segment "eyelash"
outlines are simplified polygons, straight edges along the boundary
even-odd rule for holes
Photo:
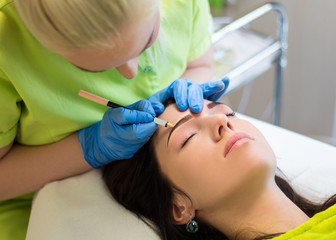
[[[191,135],[182,143],[181,149],[182,148],[183,148],[191,138],[195,135],[197,134],[195,133]],[[228,117],[232,117],[235,116],[235,112],[232,112],[225,115]]]
[[[227,117],[231,117],[235,116],[235,112],[230,112],[232,113],[226,114]]]
[[[181,147],[182,149],[186,144],[196,133],[195,133],[191,135],[183,142],[183,143]]]

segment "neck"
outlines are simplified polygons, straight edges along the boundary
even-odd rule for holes
[[[251,198],[247,201],[242,201],[230,207],[225,204],[222,210],[216,211],[205,216],[205,220],[213,226],[225,234],[231,239],[253,239],[261,235],[283,233],[293,229],[310,219],[306,214],[291,201],[286,196],[277,186],[275,182],[273,181],[266,186],[266,188],[258,196]]]

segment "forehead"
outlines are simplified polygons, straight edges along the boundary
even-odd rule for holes
[[[143,45],[143,41],[137,41],[138,37],[144,38],[147,33],[147,27],[144,31],[139,31],[142,27],[136,28],[131,27],[126,29],[121,32],[120,36],[116,37],[111,37],[106,40],[106,46],[102,48],[91,48],[81,49],[77,51],[73,52],[65,53],[61,53],[61,55],[70,62],[75,65],[82,66],[88,65],[88,61],[91,66],[93,60],[98,65],[101,63],[109,62],[113,62],[113,67],[117,66],[124,62],[127,59],[136,55]]]
[[[64,58],[74,65],[84,69],[95,70],[105,70],[122,65],[127,61],[139,55],[146,45],[152,32],[154,31],[154,26],[159,25],[159,15],[157,12],[156,19],[147,16],[144,21],[138,22],[134,21],[125,24],[121,30],[119,36],[115,36],[112,34],[104,40],[105,44],[100,48],[90,48],[80,49],[76,51],[63,53],[58,53]]]

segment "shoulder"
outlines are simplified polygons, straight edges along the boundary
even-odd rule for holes
[[[15,5],[13,0],[0,0],[0,49],[1,53],[0,58],[0,66],[2,67],[8,63],[8,59],[12,59],[12,57],[17,56],[15,53],[19,54],[20,57],[23,53],[18,50],[22,48],[22,44],[24,39],[30,38],[30,37],[16,10]]]
[[[210,14],[209,5],[208,0],[173,0],[175,1],[167,0],[160,0],[160,6],[161,24],[166,24],[165,28],[166,27],[171,28],[182,30],[189,32],[192,27],[196,24],[202,22],[208,22]]]
[[[14,1],[12,0],[0,0],[0,11],[2,11],[5,7],[9,6],[7,7],[10,7],[14,5]]]
[[[178,15],[179,13],[192,14],[198,11],[203,11],[203,10],[207,11],[209,9],[209,5],[208,0],[173,0],[175,1],[167,0],[161,0],[160,2],[160,6],[163,13],[174,13],[174,14],[176,18],[183,17]]]
[[[17,11],[13,0],[0,0],[0,26],[1,24],[0,32],[9,31],[13,32],[13,29],[17,28],[17,27],[22,25],[22,23]],[[3,33],[0,35],[4,35]]]
[[[200,23],[208,23],[211,16],[209,4],[208,0],[173,0],[175,1],[167,0],[161,0],[160,3],[160,7],[161,23],[167,23],[168,27],[177,28],[185,28],[185,30],[189,29],[195,25],[197,25]]]

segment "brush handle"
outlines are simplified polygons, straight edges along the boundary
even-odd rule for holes
[[[80,90],[78,94],[82,97],[97,103],[102,105],[107,106],[114,108],[118,108],[121,107],[126,109],[133,110],[133,109],[112,102],[106,99],[93,94],[82,90]],[[154,120],[154,122],[162,126],[166,127],[170,127],[173,125],[169,123],[169,122],[155,117]]]
[[[116,108],[121,107],[126,109],[133,110],[125,106],[117,104],[107,100],[108,101],[106,106],[113,107],[111,108]]]

